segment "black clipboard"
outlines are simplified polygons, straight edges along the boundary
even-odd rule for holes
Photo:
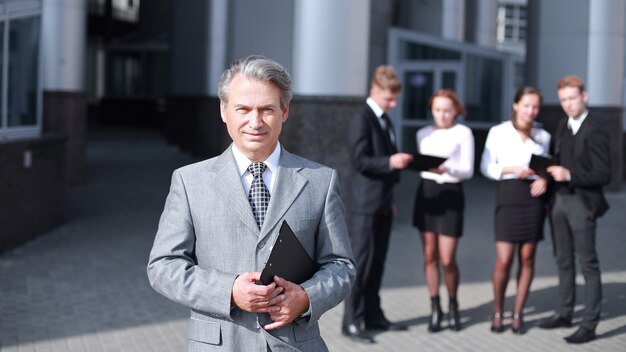
[[[413,153],[413,160],[408,164],[407,169],[414,171],[427,171],[433,168],[437,168],[444,162],[448,159],[447,158],[439,157],[430,155]]]
[[[529,168],[535,171],[535,173],[541,176],[546,176],[547,174],[546,169],[550,166],[555,165],[555,162],[551,155],[546,154],[542,155],[532,154],[529,164]]]
[[[269,257],[261,274],[260,281],[265,285],[271,284],[274,280],[274,276],[278,276],[296,284],[300,284],[309,279],[318,271],[318,267],[306,251],[286,221],[283,222],[279,231],[279,235],[273,247]]]

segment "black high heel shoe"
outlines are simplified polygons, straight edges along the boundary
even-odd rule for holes
[[[491,326],[490,328],[491,332],[498,333],[502,333],[504,330],[504,326],[502,322],[503,321],[503,317],[501,313],[502,312],[495,312],[492,317],[491,320]]]
[[[449,310],[449,328],[454,331],[460,331],[461,329],[460,314],[459,316],[458,304],[456,300],[457,299],[452,298],[450,299]]]
[[[515,334],[520,335],[524,333],[524,324],[523,317],[522,313],[513,313],[511,328],[512,332]]]
[[[437,332],[441,330],[441,322],[443,314],[440,305],[439,296],[434,296],[436,297],[431,297],[431,307],[432,313],[429,321],[428,330],[430,332]]]

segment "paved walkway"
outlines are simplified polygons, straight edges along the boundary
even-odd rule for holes
[[[145,267],[167,191],[172,170],[195,160],[168,145],[154,132],[121,130],[112,132],[102,131],[90,134],[88,157],[89,182],[83,186],[69,189],[67,196],[67,223],[19,248],[0,255],[0,351],[183,351],[188,311],[155,293],[147,282]],[[384,309],[391,320],[404,322],[410,325],[409,331],[376,334],[377,344],[368,346],[353,343],[340,335],[341,306],[330,311],[321,320],[322,333],[332,351],[626,351],[626,241],[624,237],[626,200],[626,191],[608,195],[612,210],[599,222],[598,246],[603,272],[604,291],[603,316],[597,331],[599,339],[583,346],[570,346],[561,340],[575,328],[552,331],[540,330],[536,325],[539,320],[550,315],[556,300],[556,273],[550,240],[543,241],[539,247],[536,264],[537,272],[526,310],[529,331],[524,336],[514,336],[509,330],[499,336],[489,332],[489,315],[492,310],[492,290],[489,277],[494,257],[492,226],[493,184],[479,177],[466,184],[467,197],[466,232],[460,244],[458,255],[462,273],[459,297],[464,328],[460,333],[446,330],[436,334],[426,332],[429,304],[421,268],[422,259],[417,233],[408,223],[416,180],[407,173],[397,191],[399,216],[395,224],[382,293]],[[514,283],[510,282],[508,296],[514,296]],[[509,311],[513,303],[510,297],[506,306]],[[579,284],[579,299],[584,295]]]

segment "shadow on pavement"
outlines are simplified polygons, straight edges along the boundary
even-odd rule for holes
[[[161,327],[149,328],[179,321],[185,325],[190,310],[166,299],[152,290],[147,280],[145,268],[167,192],[171,173],[175,168],[196,161],[190,157],[169,146],[153,133],[123,132],[97,134],[90,142],[88,153],[89,184],[69,189],[68,194],[67,222],[53,231],[21,247],[0,256],[0,348],[81,335],[99,334],[96,339],[105,341],[120,331],[144,327],[153,333],[137,333],[141,341],[151,340],[145,336],[154,336],[156,344],[169,338],[159,335]],[[467,232],[461,241],[458,256],[461,267],[461,288],[464,283],[489,281],[494,252],[491,228],[493,192],[489,181],[478,179],[468,184]],[[398,188],[401,210],[395,224],[385,276],[384,289],[423,286],[421,250],[417,231],[408,225],[408,215],[413,205],[414,180],[409,180]],[[622,194],[610,197],[611,205],[618,204],[606,220],[601,220],[598,246],[603,270],[624,272],[623,243],[614,241],[622,238],[624,220],[617,215],[626,198]],[[606,282],[604,286],[604,312],[600,324],[608,324],[616,318],[626,315],[626,282]],[[547,314],[553,310],[557,297],[556,286],[531,292],[527,306],[529,329],[537,328],[536,316]],[[463,310],[461,314],[465,328],[487,321],[493,310],[490,302]],[[542,243],[538,253],[537,266],[539,275],[553,276],[556,270],[548,239]],[[626,326],[613,326],[600,337],[607,338],[625,334]],[[423,315],[403,321],[412,326],[426,326],[429,316]],[[579,303],[584,295],[580,286],[578,292]],[[513,298],[508,296],[507,307],[511,307]],[[491,294],[490,290],[483,293],[488,300]],[[185,329],[175,326],[176,332]]]
[[[558,286],[552,286],[547,288],[531,291],[525,310],[525,331],[538,328],[539,324],[547,317],[552,315],[557,304]],[[626,283],[604,283],[603,288],[603,312],[601,317],[600,324],[605,324],[614,319],[626,316]],[[493,300],[487,303],[466,309],[461,308],[460,312],[463,329],[467,329],[474,325],[489,322],[493,311]],[[410,327],[418,326],[426,331],[430,316],[425,314],[414,318],[404,320],[399,322]],[[581,304],[584,297],[584,285],[577,285],[577,306],[573,320],[575,325],[581,321],[583,312]],[[510,330],[511,311],[516,296],[508,295],[505,301],[505,329]],[[598,336],[598,338],[609,338],[626,333],[626,324],[609,330]],[[446,307],[442,305],[444,312],[444,318],[442,326],[447,329]]]

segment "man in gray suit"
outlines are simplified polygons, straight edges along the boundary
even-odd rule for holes
[[[320,335],[318,321],[322,314],[340,303],[349,292],[355,273],[336,171],[287,152],[278,141],[283,123],[287,120],[291,93],[291,77],[280,64],[261,56],[251,56],[235,62],[222,74],[218,87],[221,115],[233,143],[219,156],[175,170],[150,257],[147,272],[152,287],[165,296],[190,308],[191,316],[187,333],[186,351],[326,351],[327,347]],[[298,285],[278,277],[269,285],[260,284],[260,274],[275,242],[283,221],[287,221],[306,250],[320,268],[310,279]]]

